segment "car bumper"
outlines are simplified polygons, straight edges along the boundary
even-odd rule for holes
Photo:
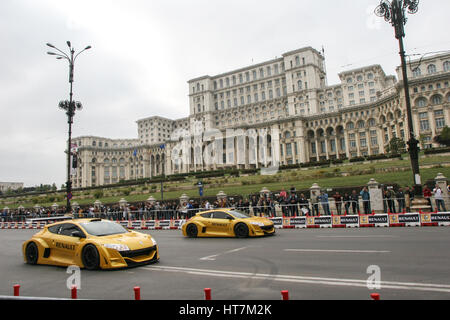
[[[273,225],[272,228],[262,227],[258,227],[260,226],[253,225],[250,234],[250,236],[258,237],[261,236],[265,236],[274,235],[275,233],[275,228]]]
[[[132,267],[140,266],[158,262],[160,257],[158,248],[156,245],[148,249],[149,252],[141,252],[144,250],[137,250],[133,251],[121,252],[116,251],[108,254],[110,258],[105,258],[101,269],[116,269]]]

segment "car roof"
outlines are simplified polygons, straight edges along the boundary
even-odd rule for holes
[[[64,224],[67,223],[72,223],[76,224],[83,223],[99,221],[102,221],[102,219],[96,218],[86,218],[82,219],[76,219],[60,221],[50,224],[45,225],[45,227],[47,227]]]
[[[232,208],[216,208],[218,209],[214,209],[202,211],[199,212],[195,215],[200,215],[206,213],[222,211],[229,212],[235,210]]]

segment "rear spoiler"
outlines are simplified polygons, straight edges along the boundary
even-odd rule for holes
[[[38,218],[36,218],[26,219],[26,223],[41,222],[47,222],[47,224],[49,224],[60,221],[68,220],[72,220],[74,218],[71,216],[56,216],[56,217]]]

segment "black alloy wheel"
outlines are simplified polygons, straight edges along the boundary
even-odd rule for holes
[[[30,242],[27,246],[25,251],[26,261],[29,264],[34,265],[37,263],[38,259],[38,249],[37,245],[33,242]]]
[[[197,237],[198,233],[198,229],[196,225],[192,223],[188,225],[187,225],[186,229],[186,233],[188,237],[193,238]]]
[[[236,237],[241,238],[247,238],[249,235],[249,231],[248,226],[244,223],[238,223],[234,228],[234,230]]]
[[[91,270],[95,270],[99,268],[100,260],[99,254],[97,249],[94,245],[90,244],[88,244],[83,248],[82,253],[82,262],[86,269]]]

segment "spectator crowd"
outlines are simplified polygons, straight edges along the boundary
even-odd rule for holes
[[[236,199],[231,197],[216,200],[211,203],[207,200],[190,200],[181,203],[177,201],[154,202],[154,203],[145,202],[130,204],[124,206],[114,205],[88,206],[74,208],[73,213],[75,218],[100,218],[112,220],[153,220],[188,219],[200,211],[218,208],[233,208],[244,212],[250,215],[272,217],[277,216],[277,212],[281,212],[282,216],[288,217],[303,216],[307,215],[314,216],[323,215],[372,214],[370,193],[367,187],[342,194],[336,191],[333,195],[329,195],[326,190],[322,190],[318,195],[312,195],[308,199],[304,193],[299,194],[293,186],[287,192],[284,188],[278,194],[268,193],[251,195],[247,198]],[[392,187],[386,187],[383,191],[383,205],[385,213],[400,213],[411,212],[411,206],[414,199],[414,189],[409,187],[401,188],[395,191]],[[1,211],[1,222],[25,221],[30,218],[40,218],[60,216],[65,215],[65,207],[59,208],[19,209],[11,210],[6,208]],[[443,192],[437,185],[432,191],[426,184],[423,189],[423,197],[427,200],[432,211],[445,212],[446,210]],[[431,199],[434,198],[434,207]]]

